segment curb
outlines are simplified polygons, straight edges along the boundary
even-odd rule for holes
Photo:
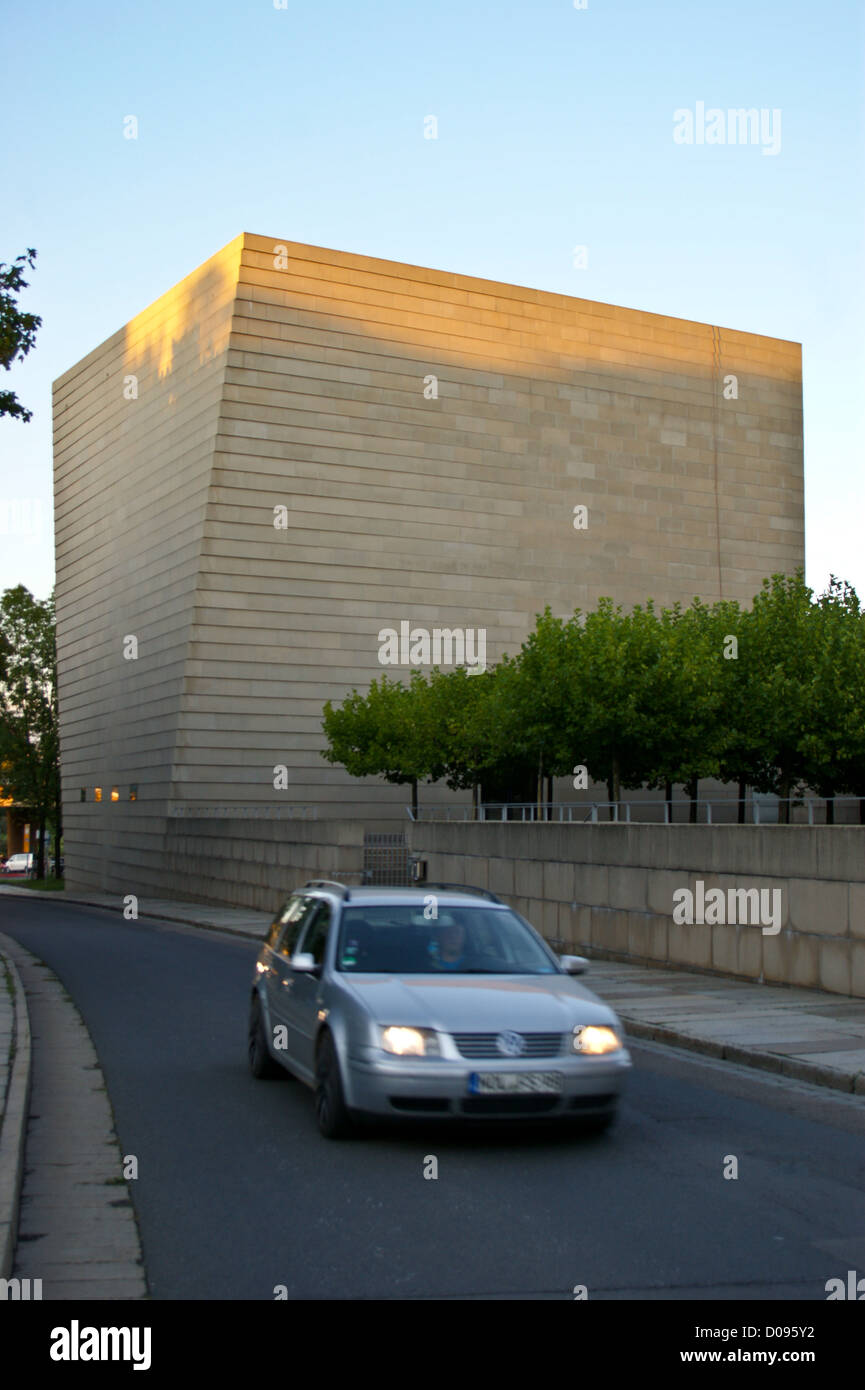
[[[11,1276],[17,1239],[19,1208],[24,1166],[24,1156],[31,1084],[31,1068],[32,1056],[30,1027],[26,996],[19,973],[11,956],[2,950],[4,938],[0,937],[0,954],[13,982],[14,991],[15,1049],[7,1093],[7,1103],[0,1130],[0,1278],[6,1279]]]
[[[260,943],[265,937],[248,930],[191,918],[187,916],[173,915],[166,912],[144,911],[141,915],[145,920],[164,921],[180,925],[221,933]],[[115,910],[105,904],[88,898],[65,896],[59,897],[58,893],[40,894],[24,890],[17,890],[13,896],[25,896],[30,900],[58,902],[58,897],[60,905],[67,904],[88,906],[100,911],[110,912]],[[200,907],[205,910],[208,905],[190,903],[190,908]],[[0,900],[4,894],[0,887]],[[252,913],[256,909],[248,909]]]
[[[729,1044],[724,1044],[677,1032],[661,1025],[648,1024],[629,1018],[620,1008],[616,1008],[617,1013],[627,1027],[627,1032],[636,1039],[641,1038],[722,1060],[835,1090],[847,1094],[865,1095],[865,1071],[854,1075],[844,1075],[832,1069],[796,1059]]]

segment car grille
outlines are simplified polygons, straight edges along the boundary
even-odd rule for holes
[[[501,1061],[505,1056],[497,1046],[498,1033],[456,1033],[452,1035],[460,1055],[468,1059],[494,1058]],[[525,1050],[511,1061],[553,1057],[561,1054],[564,1034],[556,1033],[524,1033]]]

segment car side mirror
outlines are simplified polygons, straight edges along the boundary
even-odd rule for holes
[[[305,952],[297,954],[291,958],[290,967],[295,972],[312,974],[318,970],[318,966],[313,955]]]
[[[586,958],[574,955],[563,955],[559,957],[562,968],[570,975],[579,975],[587,972],[591,962]]]

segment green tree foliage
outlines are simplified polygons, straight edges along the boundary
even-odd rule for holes
[[[15,362],[23,360],[35,343],[36,334],[42,322],[41,317],[21,311],[17,305],[17,295],[30,283],[22,277],[26,266],[34,267],[37,252],[29,247],[26,252],[10,264],[0,262],[0,363],[8,372]],[[0,391],[0,416],[7,415],[29,422],[33,413],[21,404],[13,391]]]
[[[382,776],[387,782],[412,785],[413,806],[417,808],[417,783],[429,776],[435,763],[431,732],[425,712],[427,684],[420,672],[414,672],[409,687],[384,675],[378,680],[374,680],[365,695],[353,689],[338,709],[329,701],[325,703],[323,727],[330,746],[322,754],[329,762],[343,765],[352,776]]]
[[[54,599],[39,601],[21,584],[5,592],[0,600],[0,761],[3,767],[0,776],[5,794],[35,812],[39,830],[36,865],[38,878],[45,877],[44,840],[47,823],[55,820],[55,856],[59,851],[61,828],[59,821],[60,792],[58,715]]]
[[[834,796],[845,793],[865,798],[865,617],[853,587],[833,576],[810,615],[810,658],[807,664],[810,676],[806,692],[805,717],[800,739],[804,782],[827,800],[827,820],[834,820]]]
[[[628,613],[605,597],[591,613],[558,618],[546,607],[519,653],[478,675],[461,668],[424,677],[416,670],[407,687],[382,679],[364,696],[353,690],[339,711],[325,706],[325,729],[331,746],[324,756],[356,775],[379,774],[392,781],[443,780],[452,788],[477,788],[485,778],[502,785],[520,781],[529,768],[536,775],[539,801],[544,777],[568,776],[583,764],[592,780],[607,783],[610,802],[618,802],[623,788],[686,786],[695,820],[700,779],[715,778],[738,784],[742,820],[746,786],[777,794],[786,820],[791,796],[807,786],[829,799],[844,792],[861,797],[865,813],[865,618],[854,590],[835,578],[817,602],[800,572],[765,580],[749,611],[730,601],[656,610],[651,600]]]

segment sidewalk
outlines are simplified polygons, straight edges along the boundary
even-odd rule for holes
[[[19,1206],[24,1160],[24,1146],[31,1087],[31,1040],[25,992],[14,962],[0,952],[0,1280],[11,1277],[17,1235]]]
[[[685,970],[594,960],[585,982],[617,1011],[631,1037],[651,1040],[853,1094],[865,1095],[865,999],[793,987],[764,985]],[[261,940],[270,926],[272,914],[157,899],[139,899],[139,919],[155,918]],[[1,885],[0,898],[14,894],[54,902],[83,904],[113,910],[122,921],[117,894],[76,892],[36,894],[29,890]]]

